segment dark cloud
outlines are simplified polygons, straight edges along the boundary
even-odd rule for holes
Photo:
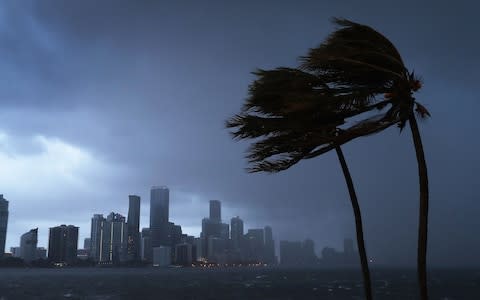
[[[13,208],[8,243],[15,244],[20,233],[45,221],[82,224],[81,233],[87,236],[89,219],[93,213],[126,212],[127,194],[136,193],[142,195],[142,225],[148,225],[148,190],[151,185],[166,184],[172,189],[172,219],[195,232],[206,214],[208,199],[221,199],[225,209],[225,219],[238,214],[246,220],[247,227],[272,225],[276,240],[314,238],[318,248],[329,245],[340,248],[343,237],[354,237],[353,215],[339,165],[334,154],[303,162],[283,173],[272,175],[244,173],[246,144],[232,141],[223,126],[224,121],[239,110],[255,69],[295,65],[298,57],[321,42],[333,28],[328,21],[331,16],[345,17],[374,26],[396,43],[407,64],[423,76],[425,85],[417,98],[429,107],[433,117],[420,124],[430,172],[431,196],[430,259],[435,264],[480,264],[475,254],[480,248],[480,241],[476,236],[479,193],[474,188],[480,165],[476,156],[480,147],[475,137],[478,129],[474,113],[479,110],[475,88],[478,72],[479,41],[475,38],[478,26],[477,9],[467,3],[438,1],[434,5],[409,1],[394,4],[381,1],[344,1],[332,4],[309,1],[294,3],[271,1],[221,2],[105,1],[11,1],[3,3],[0,36],[0,84],[2,132],[27,140],[36,135],[57,138],[90,154],[96,163],[107,166],[101,176],[87,175],[88,189],[59,187],[58,196],[42,195],[33,190],[18,192],[7,186],[0,186]],[[415,262],[418,195],[416,162],[409,131],[392,128],[381,134],[356,141],[344,148],[354,177],[364,215],[368,253],[384,263],[411,264]],[[25,146],[24,153],[37,153]]]

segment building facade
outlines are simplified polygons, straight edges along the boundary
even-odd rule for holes
[[[242,218],[241,220],[238,216],[231,219],[231,223],[230,230],[231,230],[230,237],[231,235],[232,248],[236,250],[240,250],[243,244],[244,234],[244,224]]]
[[[129,195],[129,206],[127,224],[127,259],[131,261],[139,260],[140,256],[140,197],[135,195]]]
[[[212,221],[220,223],[221,221],[221,202],[218,200],[210,200],[209,205],[210,214],[209,217]]]
[[[127,230],[126,226],[125,217],[120,214],[112,212],[107,217],[103,224],[101,234],[101,249],[99,262],[104,263],[118,263],[125,259],[126,249],[126,238]]]
[[[78,227],[71,225],[63,225],[59,226],[50,228],[49,233],[48,259],[53,262],[72,263],[76,260],[78,245]]]
[[[162,267],[166,267],[170,265],[171,265],[172,260],[171,247],[165,246],[161,246],[159,247],[154,247],[152,253],[153,251],[153,265],[155,266]]]
[[[303,256],[302,243],[299,241],[280,241],[280,264],[286,266],[296,266],[303,265]]]
[[[102,247],[103,246],[102,241],[103,235],[102,237],[104,223],[106,221],[102,214],[95,214],[91,220],[91,230],[89,252],[89,256],[96,262],[100,261],[101,254],[103,250]]]
[[[150,197],[150,243],[153,248],[161,246],[170,246],[169,236],[169,189],[164,186],[161,187],[152,187]]]
[[[152,250],[150,239],[150,229],[148,228],[143,228],[141,233],[140,252],[140,257],[142,261],[151,262],[152,262],[153,255]]]
[[[39,259],[46,259],[47,257],[47,249],[43,247],[38,247],[36,250],[36,258]]]
[[[255,262],[264,262],[265,245],[264,240],[264,229],[249,229],[245,237],[246,246],[245,257],[248,261]]]
[[[175,256],[174,260],[175,264],[185,266],[189,266],[192,264],[193,258],[192,245],[188,243],[180,243],[182,244],[177,244],[175,247]]]
[[[37,254],[38,232],[38,228],[35,228],[26,233],[21,236],[20,243],[20,257],[27,263],[29,263],[34,260],[37,259]]]
[[[3,194],[0,194],[0,258],[2,258],[5,252],[6,237],[8,221],[9,212],[8,211],[9,202],[3,197]]]
[[[275,244],[274,244],[272,228],[270,226],[266,226],[264,229],[265,248],[264,257],[264,262],[270,265],[272,265],[276,263],[275,254]]]

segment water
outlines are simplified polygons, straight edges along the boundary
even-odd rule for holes
[[[157,269],[153,268],[127,269],[80,268],[78,269],[0,269],[0,300],[57,299],[156,299],[167,300],[262,299],[269,300],[306,299],[363,299],[363,291],[361,283],[361,274],[355,270],[298,270],[257,268],[253,269],[219,269],[211,270],[189,269]],[[432,300],[480,300],[480,270],[436,270],[429,273],[429,287]],[[376,270],[371,273],[374,281],[375,299],[417,299],[417,290],[415,272],[411,270]]]

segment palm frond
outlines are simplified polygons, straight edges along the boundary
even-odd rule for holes
[[[303,159],[312,158],[327,152],[354,139],[376,133],[396,124],[402,129],[416,106],[416,112],[422,117],[430,116],[428,112],[421,104],[415,104],[412,94],[421,88],[421,82],[413,72],[409,73],[397,49],[385,36],[368,26],[343,19],[333,19],[338,28],[324,42],[300,58],[301,64],[298,68],[278,68],[271,70],[259,69],[252,73],[257,77],[249,88],[249,93],[241,112],[226,122],[226,127],[230,129],[233,139],[253,139],[257,140],[249,147],[246,155],[250,165],[248,172],[278,172],[289,168]],[[364,118],[363,114],[372,111],[382,111],[381,116]],[[352,120],[358,121],[351,126]]]

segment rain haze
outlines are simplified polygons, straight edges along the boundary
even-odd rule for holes
[[[476,188],[480,172],[478,128],[474,113],[480,111],[477,88],[480,51],[478,5],[469,1],[390,2],[382,1],[242,1],[238,2],[204,1],[3,1],[0,5],[0,192],[11,202],[6,249],[18,245],[21,234],[39,226],[39,246],[47,246],[48,227],[71,223],[80,227],[80,242],[90,234],[90,220],[93,214],[115,212],[127,215],[129,193],[142,196],[141,226],[149,227],[149,190],[152,185],[167,185],[170,189],[170,219],[190,234],[198,236],[201,230],[201,219],[208,215],[208,199],[222,200],[222,218],[227,220],[239,214],[248,229],[272,225],[275,241],[314,239],[317,253],[325,246],[342,248],[343,238],[355,238],[354,219],[344,179],[336,156],[332,153],[301,162],[287,171],[276,174],[246,174],[245,151],[250,143],[233,141],[224,126],[227,119],[238,112],[247,95],[254,69],[298,65],[298,57],[320,44],[333,28],[330,17],[343,17],[375,27],[395,43],[407,66],[423,77],[424,86],[417,97],[429,110],[433,117],[420,124],[430,177],[430,209],[429,263],[438,266],[479,266],[480,190]],[[418,179],[415,155],[409,130],[391,128],[379,134],[359,139],[345,146],[344,151],[353,176],[363,214],[368,255],[380,264],[414,266],[416,258],[418,207]]]

